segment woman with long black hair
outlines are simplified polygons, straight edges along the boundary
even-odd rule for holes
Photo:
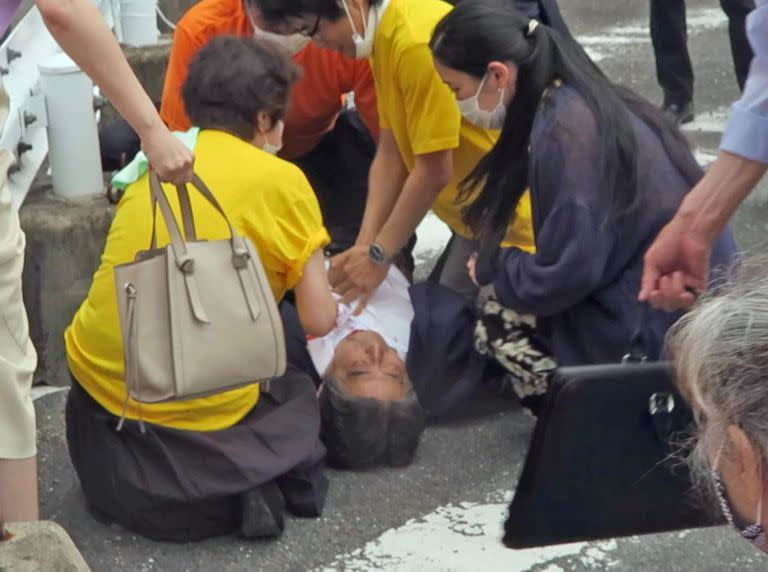
[[[522,15],[506,0],[474,0],[461,2],[436,27],[430,44],[438,73],[455,94],[464,117],[473,122],[485,122],[503,130],[497,143],[462,184],[464,189],[482,188],[463,211],[464,221],[481,239],[482,249],[476,263],[470,263],[470,270],[480,284],[493,284],[499,304],[513,311],[504,316],[536,315],[535,335],[559,365],[616,362],[625,354],[639,319],[638,295],[644,250],[662,226],[669,221],[686,193],[703,176],[682,135],[654,106],[629,90],[611,83],[572,38]],[[515,248],[498,249],[498,237],[514,215],[515,206],[529,187],[531,194],[536,251],[534,255]],[[657,358],[666,331],[679,315],[649,312],[645,324],[650,359]],[[714,266],[728,262],[736,248],[727,229],[719,239],[713,253]]]

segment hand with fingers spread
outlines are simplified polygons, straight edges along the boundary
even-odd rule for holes
[[[645,255],[643,273],[639,299],[650,303],[652,307],[669,311],[688,309],[694,304],[698,295],[706,289],[709,271],[712,242],[694,232],[686,220],[678,214],[662,230]]]
[[[332,284],[336,293],[342,296],[343,302],[349,304],[357,298],[358,302],[355,310],[355,315],[359,315],[364,309],[374,292],[386,277],[389,267],[389,263],[378,264],[371,260],[369,253],[369,247],[365,245],[356,245],[332,259],[331,264],[333,277]]]
[[[332,289],[336,294],[340,295],[345,303],[348,303],[356,298],[358,294],[358,290],[351,281],[348,274],[345,269],[345,265],[350,257],[351,248],[345,251],[331,258],[328,273],[329,282]]]

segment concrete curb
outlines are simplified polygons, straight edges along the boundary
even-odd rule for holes
[[[8,540],[0,541],[0,572],[35,572],[39,571],[52,572],[91,572],[89,567],[65,530],[59,525],[51,521],[7,524],[7,528],[11,535]]]

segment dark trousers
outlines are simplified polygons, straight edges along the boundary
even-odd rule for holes
[[[651,0],[650,20],[651,36],[655,54],[658,81],[664,92],[664,104],[685,104],[693,99],[694,74],[687,46],[686,6],[684,0]],[[746,17],[755,7],[754,0],[720,0],[721,5],[729,20],[729,32],[731,48],[738,85],[742,90],[746,79],[753,54],[746,35]]]
[[[306,175],[318,199],[326,228],[331,236],[332,243],[327,250],[334,254],[350,247],[354,244],[361,224],[367,198],[368,182],[368,174],[377,147],[355,110],[345,110],[338,118],[335,126],[312,151],[293,161]]]
[[[141,432],[136,422],[128,421],[120,432],[116,428],[119,420],[104,409],[74,380],[66,405],[66,429],[70,455],[91,510],[103,519],[114,522],[155,541],[189,542],[234,532],[241,524],[241,494],[269,483],[277,485],[289,511],[298,516],[308,517],[319,516],[325,503],[329,483],[323,473],[325,450],[319,439],[320,422],[314,385],[307,375],[292,367],[282,377],[272,380],[269,393],[264,392],[253,410],[240,422],[223,430],[207,432],[184,431],[146,423],[146,433]]]

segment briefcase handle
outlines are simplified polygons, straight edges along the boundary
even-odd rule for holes
[[[675,426],[673,413],[676,408],[676,400],[679,396],[672,392],[666,391],[654,392],[649,398],[648,411],[656,434],[660,442],[666,446],[670,446],[670,439],[675,431]],[[622,359],[622,364],[631,364],[644,363],[648,361],[648,347],[647,328],[649,309],[648,303],[640,303],[637,327],[631,339],[628,352]]]

